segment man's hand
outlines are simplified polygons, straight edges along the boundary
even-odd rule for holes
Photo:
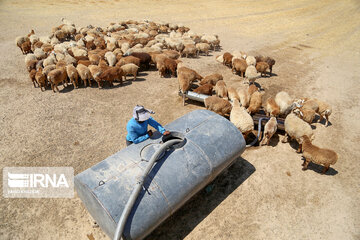
[[[168,131],[166,131],[162,134],[165,136],[170,134],[170,132]]]
[[[152,129],[151,131],[150,129],[147,133],[149,136],[150,138],[153,134]]]

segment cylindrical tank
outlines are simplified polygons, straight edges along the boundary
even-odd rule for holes
[[[230,165],[244,151],[246,144],[240,131],[229,121],[221,116],[206,110],[196,110],[179,118],[164,127],[173,133],[170,138],[180,138],[184,140],[165,152],[153,167],[145,181],[144,186],[138,197],[126,223],[123,235],[125,239],[140,239],[144,238],[195,194],[215,178],[219,173]],[[133,144],[109,157],[81,173],[75,176],[75,188],[84,205],[101,228],[109,237],[113,238],[117,223],[134,187],[141,177],[143,171],[152,155],[166,139],[157,132],[152,138],[138,144]]]

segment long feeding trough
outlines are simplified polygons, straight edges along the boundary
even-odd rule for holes
[[[233,163],[235,159],[239,157],[245,149],[246,144],[240,131],[228,120],[212,112],[205,110],[197,110],[185,115],[164,127],[173,133],[166,139],[159,134],[154,134],[153,138],[138,144],[133,144],[79,174],[75,178],[75,186],[77,193],[92,216],[106,234],[111,238],[116,237],[116,228],[127,204],[131,194],[138,184],[143,181],[143,186],[135,200],[125,224],[122,236],[125,239],[143,239],[194,195],[208,184],[221,172]],[[157,159],[155,165],[151,168],[147,177],[143,178],[142,174],[149,165],[153,155],[176,138],[178,142],[165,150]]]

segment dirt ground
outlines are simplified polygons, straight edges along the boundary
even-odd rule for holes
[[[159,78],[156,71],[142,72],[137,81],[129,82],[124,86],[104,89],[90,88],[71,89],[55,94],[51,91],[42,92],[30,83],[24,64],[24,57],[14,43],[15,36],[27,34],[31,28],[40,36],[49,33],[52,27],[60,24],[60,17],[71,19],[78,26],[106,26],[110,23],[128,19],[183,23],[195,32],[219,34],[223,51],[239,50],[271,56],[276,59],[272,77],[257,80],[268,96],[282,90],[288,91],[293,97],[317,97],[332,105],[331,126],[326,127],[321,123],[315,124],[315,145],[335,150],[340,158],[325,176],[318,173],[322,170],[314,165],[305,172],[301,170],[301,156],[295,152],[296,144],[284,144],[279,141],[282,136],[275,136],[270,146],[249,148],[236,163],[217,178],[213,190],[209,193],[201,192],[153,232],[147,239],[360,239],[360,174],[359,170],[360,116],[359,82],[360,70],[360,5],[358,1],[321,1],[305,0],[293,1],[275,0],[243,1],[138,1],[44,1],[0,1],[0,167],[31,166],[71,166],[77,174],[125,147],[126,123],[131,116],[133,105],[142,104],[156,112],[155,118],[164,125],[188,112],[203,107],[190,101],[184,108],[177,94],[177,78]],[[90,233],[96,240],[109,238],[98,228],[93,228],[93,221],[77,196],[70,199],[0,199],[0,239],[86,239]],[[183,60],[202,75],[218,72],[224,75],[226,84],[236,87],[243,84],[241,78],[232,74],[230,70],[215,61],[216,52],[210,56]]]

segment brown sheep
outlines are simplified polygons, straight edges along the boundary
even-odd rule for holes
[[[338,157],[337,153],[332,150],[323,148],[320,148],[312,144],[309,137],[305,135],[301,138],[300,137],[300,142],[302,146],[302,150],[304,159],[303,168],[302,170],[307,170],[308,165],[311,161],[317,164],[324,165],[324,167],[322,173],[323,174],[327,172],[330,166],[330,165],[334,165],[337,161]]]
[[[234,59],[234,61],[232,63],[232,72],[235,73],[239,73],[240,71],[240,76],[244,78],[245,77],[245,73],[247,66],[246,60],[242,59]]]
[[[256,65],[256,70],[261,73],[261,77],[263,77],[263,74],[266,78],[266,73],[267,75],[266,71],[269,67],[269,65],[265,62],[257,62]]]
[[[275,117],[271,117],[269,121],[266,124],[264,128],[264,137],[262,141],[261,140],[260,145],[268,145],[271,138],[277,130],[277,121]]]
[[[181,53],[181,57],[182,56],[186,55],[184,56],[187,58],[190,56],[195,57],[197,54],[197,50],[195,44],[186,44],[185,43],[184,48]]]
[[[40,87],[41,91],[43,91],[43,89],[42,89],[43,87],[45,92],[46,88],[44,88],[48,85],[46,76],[44,72],[41,70],[44,70],[40,67],[38,71],[36,73],[35,78],[37,82],[39,87]]]
[[[29,40],[25,41],[25,42],[21,44],[21,49],[24,55],[25,54],[32,53],[31,47],[31,43],[30,40]]]
[[[138,66],[139,68],[140,66],[140,59],[136,57],[132,56],[128,56],[121,58],[117,64],[116,65],[120,67],[126,64],[131,63],[132,63]]]
[[[55,87],[58,92],[59,92],[59,90],[57,86],[60,82],[62,82],[65,89],[65,82],[67,78],[66,68],[60,68],[58,69],[53,70],[48,74],[47,78],[51,85],[53,92],[55,92]]]
[[[177,69],[177,73],[179,76],[180,72],[183,76],[184,74],[192,83],[192,81],[201,80],[204,78],[196,72],[196,71],[186,67],[181,67]]]
[[[232,107],[232,106],[229,101],[226,100],[218,97],[216,96],[211,96],[207,98],[204,101],[206,109],[210,110],[222,116],[224,116],[230,114]]]
[[[128,75],[132,75],[134,76],[133,80],[136,80],[137,73],[139,68],[138,66],[132,63],[127,63],[129,64],[126,64],[122,66],[121,67],[121,68],[123,72],[124,79],[126,80],[126,76]]]
[[[223,98],[228,99],[228,93],[225,82],[223,80],[219,80],[216,84],[214,88],[215,91],[217,96]]]
[[[262,94],[259,92],[255,92],[251,95],[249,107],[247,109],[248,113],[251,114],[257,113],[259,111],[262,104]]]
[[[255,92],[260,90],[253,84],[251,86],[250,84],[247,90],[249,95],[250,96]]]
[[[239,101],[240,103],[240,98],[235,88],[233,87],[229,87],[227,88],[228,92],[228,96],[230,100],[234,102],[235,99]]]
[[[37,72],[36,69],[32,69],[29,73],[30,80],[32,81],[35,88],[36,88],[36,83],[38,86],[38,84],[35,78],[36,72]]]
[[[88,66],[92,64],[93,63],[89,60],[79,60],[77,63],[77,65],[81,64],[88,67]]]
[[[95,45],[94,41],[90,41],[86,42],[85,40],[85,46],[88,50],[92,50],[96,49],[96,45]]]
[[[195,93],[209,95],[211,96],[212,95],[213,85],[209,84],[204,84],[193,90]]]
[[[166,58],[162,61],[158,61],[157,63],[157,67],[159,71],[160,76],[164,77],[166,71],[170,71],[172,76],[176,77],[176,72],[177,68],[178,60],[174,60],[170,58]]]
[[[270,77],[272,73],[272,68],[276,61],[273,58],[269,57],[257,56],[255,58],[257,63],[258,62],[266,62],[268,64],[270,72]]]
[[[212,84],[214,87],[219,80],[223,80],[223,76],[221,74],[215,73],[210,75],[203,77],[205,78],[201,80],[200,85],[207,84]]]
[[[232,67],[232,61],[233,55],[228,52],[227,52],[223,54],[223,64],[227,66]]]
[[[74,87],[74,88],[78,88],[78,73],[75,67],[71,64],[67,65],[66,68],[67,74]]]
[[[185,93],[190,89],[192,82],[198,79],[202,79],[202,77],[195,71],[191,69],[184,67],[182,67],[178,69],[178,75],[179,89],[182,94],[183,104],[184,107],[185,103]]]
[[[178,52],[174,50],[164,50],[163,53],[164,54],[169,58],[173,59],[175,60],[179,58],[180,56],[179,52]]]
[[[98,38],[95,38],[94,43],[96,47],[96,48],[101,49],[106,49],[106,43],[104,39],[100,37],[96,37]]]
[[[276,117],[277,116],[280,114],[280,108],[275,101],[276,100],[272,97],[270,97],[266,100],[265,104],[265,108],[266,116]]]
[[[124,73],[121,67],[120,66],[116,66],[114,67],[110,67],[102,73],[100,74],[99,78],[102,80],[107,81],[109,82],[111,87],[113,86],[113,81],[117,79],[119,80],[121,85],[122,85],[122,76],[124,76]],[[99,87],[100,89],[100,85],[98,81]]]
[[[90,54],[88,55],[89,61],[92,63],[90,64],[97,65],[98,65],[101,58],[101,56],[97,54]]]
[[[36,65],[38,61],[36,60],[31,60],[27,62],[26,63],[26,67],[28,71],[29,72],[34,69],[36,69]]]
[[[87,85],[88,82],[90,87],[91,85],[91,73],[88,67],[82,64],[78,64],[76,68],[77,71],[80,77],[84,82],[85,88]]]
[[[144,69],[149,69],[151,60],[151,58],[150,54],[143,52],[134,52],[130,54],[132,55],[130,56],[133,56],[139,59],[140,59],[140,64],[141,64],[146,68]]]

